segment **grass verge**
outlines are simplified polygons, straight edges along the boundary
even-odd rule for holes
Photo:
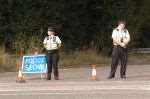
[[[66,52],[60,52],[60,57],[59,66],[64,68],[68,68],[73,67],[73,68],[84,67],[88,66],[92,64],[98,64],[98,66],[106,66],[104,65],[110,66],[111,62],[111,56],[107,57],[109,56],[103,56],[100,52],[99,55],[96,51],[92,50],[85,50],[87,51],[82,51]],[[16,71],[16,68],[17,66],[21,66],[21,62],[22,58],[21,56],[11,55],[3,52],[5,51],[1,50],[0,51],[0,72],[11,71]],[[150,54],[137,54],[129,53],[129,59],[128,64],[131,65],[137,65],[150,64]]]

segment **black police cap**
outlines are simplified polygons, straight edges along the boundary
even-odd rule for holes
[[[50,31],[54,32],[54,29],[50,27],[49,29],[48,27],[48,31]]]

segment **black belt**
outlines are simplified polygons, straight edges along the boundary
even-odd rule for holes
[[[122,47],[119,45],[114,45],[114,47]]]
[[[48,53],[54,53],[58,52],[58,49],[54,49],[56,50],[47,50]]]
[[[114,45],[114,47],[119,48],[126,49],[124,48],[119,45]]]
[[[126,49],[128,48],[121,47],[120,45],[119,45],[114,45],[115,48]]]

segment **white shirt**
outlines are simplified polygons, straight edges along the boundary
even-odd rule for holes
[[[113,42],[114,45],[119,45],[120,43],[124,43],[126,46],[130,41],[130,35],[127,29],[124,29],[122,30],[118,28],[115,28],[113,31],[112,35],[112,39],[116,42]]]
[[[44,42],[43,40],[44,47],[45,45],[46,50],[54,50],[59,48],[59,46],[57,45],[61,44],[61,41],[59,37],[57,36],[52,35],[50,36],[45,37]]]

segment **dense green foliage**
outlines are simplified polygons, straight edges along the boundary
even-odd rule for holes
[[[1,46],[5,47],[7,52],[25,52],[35,47],[42,48],[42,42],[45,35],[47,35],[47,27],[52,26],[50,27],[55,27],[64,44],[64,49],[74,50],[75,49],[83,50],[88,49],[97,49],[97,51],[101,51],[106,53],[110,52],[111,45],[111,34],[112,30],[116,27],[118,20],[123,19],[127,21],[127,27],[131,35],[132,41],[130,44],[130,48],[137,47],[150,47],[150,27],[150,1],[148,0],[0,0],[0,42]]]

